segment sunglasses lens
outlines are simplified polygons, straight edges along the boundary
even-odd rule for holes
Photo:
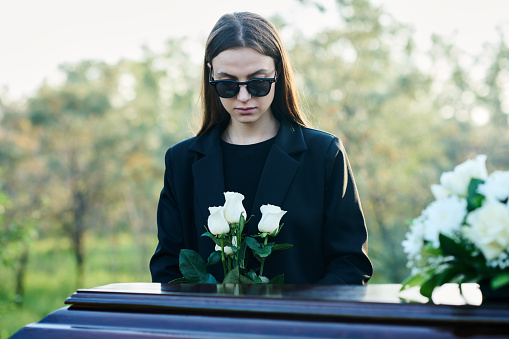
[[[261,97],[265,96],[269,93],[271,86],[271,82],[270,82],[266,80],[255,80],[248,83],[247,88],[250,94],[257,97]]]
[[[236,83],[232,82],[218,82],[216,85],[216,90],[219,96],[225,98],[231,98],[238,94],[239,88],[239,87]]]

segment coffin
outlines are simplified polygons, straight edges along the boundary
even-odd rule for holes
[[[118,283],[87,289],[80,289],[65,301],[66,306],[50,314],[37,323],[30,324],[18,331],[12,338],[216,338],[483,338],[487,337],[509,338],[509,304],[501,302],[483,304],[476,284],[468,291],[468,298],[464,299],[452,288],[436,298],[440,304],[422,304],[417,296],[414,303],[400,298],[400,285],[389,284],[358,286],[280,285],[215,285],[132,283]]]

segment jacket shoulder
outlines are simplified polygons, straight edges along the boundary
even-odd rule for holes
[[[313,149],[321,149],[325,151],[332,149],[338,150],[342,148],[342,144],[340,140],[334,135],[330,133],[316,129],[311,128],[307,127],[302,127],[302,132],[308,148]]]
[[[165,158],[168,159],[169,157],[174,158],[185,156],[188,152],[192,144],[193,144],[197,137],[195,136],[190,138],[189,138],[179,142],[176,144],[170,147],[166,152]]]
[[[301,127],[304,135],[306,137],[321,138],[319,139],[330,140],[336,138],[336,136],[330,133],[320,130],[308,127]]]

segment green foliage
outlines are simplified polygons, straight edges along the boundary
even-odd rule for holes
[[[477,189],[480,184],[484,183],[484,180],[476,179],[475,178],[471,180],[471,181],[468,188],[468,194],[467,201],[468,205],[467,207],[469,212],[477,208],[479,208],[484,200],[484,196],[478,193],[477,194]]]
[[[215,251],[211,253],[208,259],[206,266],[210,266],[219,263],[221,260],[221,253],[217,251]]]
[[[505,273],[507,274],[501,274],[497,276],[491,280],[491,287],[495,290],[504,286],[509,285],[509,273]]]
[[[233,253],[238,257],[239,266],[234,256],[233,263],[234,267],[229,269],[222,282],[224,284],[232,284],[245,283],[249,284],[258,283],[269,283],[280,284],[284,282],[284,275],[280,275],[269,281],[266,277],[261,277],[263,270],[263,261],[275,250],[284,250],[293,246],[290,244],[277,244],[270,242],[259,243],[255,238],[247,236],[239,248],[232,246]],[[197,252],[187,249],[181,249],[179,256],[179,268],[183,277],[171,281],[171,283],[180,283],[185,282],[192,283],[213,284],[217,283],[215,277],[208,273],[206,267],[212,265],[217,264],[222,261],[221,251],[216,251],[212,252],[208,259],[207,264]],[[253,251],[253,255],[262,262],[262,267],[259,275],[253,271],[245,272],[245,268],[244,264],[245,258],[245,251],[248,246]],[[221,246],[221,239],[224,247],[224,238],[220,238],[216,237],[209,232],[205,232],[202,236],[210,237],[217,244]],[[232,259],[228,257],[228,267],[230,267]]]
[[[223,284],[236,284],[240,283],[240,266],[237,266],[228,272],[223,281]]]
[[[155,245],[155,239],[150,235],[136,237],[130,232],[123,232],[101,237],[92,235],[86,237],[86,251],[88,260],[85,266],[85,278],[81,285],[77,283],[74,273],[76,269],[73,255],[71,242],[64,237],[42,237],[31,244],[27,272],[25,279],[25,294],[21,306],[17,301],[14,291],[15,284],[14,273],[10,268],[0,266],[0,338],[5,339],[11,336],[22,327],[29,323],[37,322],[50,313],[64,306],[64,301],[79,288],[86,288],[118,282],[127,282],[150,281],[150,276],[147,265],[150,255],[146,250],[152,251]],[[139,257],[143,260],[132,260]]]
[[[150,238],[155,246],[155,208],[162,183],[165,150],[193,133],[188,128],[199,111],[200,68],[182,47],[185,40],[171,39],[164,52],[157,54],[145,48],[141,60],[123,60],[113,64],[87,60],[61,66],[64,82],[57,84],[44,84],[27,102],[14,102],[0,95],[0,163],[3,179],[0,189],[12,201],[3,205],[0,255],[13,265],[1,268],[2,293],[13,301],[16,288],[14,269],[24,243],[31,251],[41,244],[33,239],[39,234],[43,239],[68,237],[65,258],[65,273],[54,269],[52,278],[38,267],[44,267],[49,273],[63,255],[57,253],[43,265],[34,264],[37,256],[29,252],[24,303],[21,313],[28,314],[29,307],[40,312],[25,322],[36,321],[53,309],[73,290],[75,268],[71,255],[83,265],[83,278],[89,285],[135,279],[128,272],[133,266],[146,268],[153,247],[143,245],[135,257],[124,246],[112,246],[119,252],[104,254],[102,238],[117,242],[116,234],[128,232],[138,239]],[[355,1],[337,0],[337,24],[311,36],[302,33],[291,23],[278,22],[293,62],[306,111],[315,126],[339,136],[345,145],[356,179],[369,232],[369,252],[376,271],[371,283],[398,283],[407,275],[406,260],[400,245],[407,228],[404,221],[417,215],[431,199],[429,185],[436,182],[440,173],[474,154],[488,153],[491,167],[509,169],[509,141],[506,91],[509,50],[502,35],[497,43],[487,44],[482,55],[468,56],[445,39],[434,35],[430,50],[420,54],[415,50],[411,29],[395,21],[367,0]],[[49,307],[37,307],[29,303],[36,298],[33,285],[46,275],[37,291],[54,299],[44,301]],[[479,109],[487,111],[490,118],[484,125],[471,119]],[[320,7],[320,1],[302,0],[300,5]],[[116,263],[110,260],[121,254],[131,259]],[[136,279],[149,280],[146,273],[136,275]],[[0,325],[2,329],[16,316],[12,316]],[[430,65],[426,69],[420,66],[421,59]],[[471,202],[474,206],[480,203],[475,197]],[[95,240],[87,244],[87,234]],[[449,270],[443,277],[454,275]]]
[[[191,283],[211,283],[215,284],[217,282],[213,276],[207,272],[205,263],[199,254],[192,250],[186,249],[181,249],[179,256],[179,268],[183,275],[186,280]]]
[[[267,257],[271,254],[272,248],[273,245],[274,247],[274,243],[267,243],[265,246],[257,241],[257,240],[251,237],[247,237],[246,239],[246,243],[248,247],[252,249],[254,254],[259,257],[263,258]]]
[[[463,240],[457,241],[443,234],[439,234],[439,249],[435,252],[428,252],[428,254],[435,256],[441,255],[442,260],[435,265],[420,273],[409,276],[402,284],[402,289],[418,286],[420,286],[420,293],[424,296],[431,299],[432,294],[435,288],[447,283],[460,283],[478,282],[486,278],[491,284],[492,288],[496,289],[509,284],[509,274],[505,273],[499,268],[487,267],[485,257],[470,244]]]
[[[421,54],[415,49],[411,30],[395,21],[381,9],[367,1],[347,1],[337,0],[337,26],[320,32],[311,39],[297,32],[292,40],[291,54],[310,118],[316,126],[338,135],[344,144],[349,156],[362,202],[369,234],[369,251],[375,270],[372,282],[400,282],[408,273],[405,267],[406,261],[401,245],[405,233],[404,220],[417,215],[431,200],[429,186],[437,181],[440,173],[474,154],[486,153],[499,168],[509,168],[509,137],[506,121],[502,124],[491,121],[482,126],[469,119],[470,113],[489,106],[492,113],[500,111],[500,93],[487,89],[501,86],[504,72],[500,65],[508,65],[508,50],[502,39],[500,45],[486,50],[484,57],[474,58],[464,54],[448,42],[436,36],[431,50]],[[468,74],[472,67],[486,71],[491,80],[477,82]],[[423,69],[418,63],[424,59],[430,66]],[[458,60],[472,60],[470,66]]]

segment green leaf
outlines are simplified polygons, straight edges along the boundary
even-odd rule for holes
[[[253,282],[258,284],[263,283],[261,279],[255,272],[251,270],[251,271],[248,272],[247,275]]]
[[[261,248],[261,244],[255,239],[251,237],[246,237],[245,241],[248,247],[252,249],[254,251]]]
[[[208,284],[217,284],[217,281],[214,276],[209,273],[207,273],[204,278],[200,281],[199,282],[199,283]]]
[[[268,244],[259,249],[255,250],[255,254],[261,257],[261,258],[265,258],[269,256],[272,252],[272,246],[275,244],[273,243],[268,243]]]
[[[237,234],[242,234],[243,232],[243,230],[245,226],[246,222],[243,215],[241,214],[239,222],[239,228],[238,232],[240,232]]]
[[[443,255],[443,251],[439,248],[437,248],[433,247],[433,243],[431,242],[429,242],[425,244],[422,250],[422,255],[427,256],[436,256]]]
[[[189,282],[186,278],[182,277],[180,278],[178,278],[173,280],[169,282],[170,284],[177,283],[187,283]]]
[[[403,281],[401,290],[403,290],[411,287],[420,286],[428,279],[428,276],[422,273],[420,273],[408,277],[408,278]]]
[[[239,267],[236,267],[230,271],[226,276],[223,281],[223,284],[230,283],[235,284],[240,283],[240,280]]]
[[[484,183],[485,181],[480,179],[472,178],[469,184],[468,190],[467,203],[467,207],[468,211],[471,211],[481,206],[484,199],[483,195],[477,193],[477,189],[479,185]]]
[[[428,297],[431,301],[431,297],[434,289],[439,285],[437,284],[438,280],[438,276],[436,275],[432,275],[421,285],[420,292],[423,296]]]
[[[267,257],[271,254],[272,250],[273,245],[274,247],[274,242],[267,243],[266,245],[260,243],[253,238],[251,237],[247,237],[246,240],[247,246],[251,248],[256,257],[257,256],[263,258]]]
[[[219,251],[215,251],[211,253],[208,259],[206,266],[210,266],[219,263],[221,260],[221,252]]]
[[[279,275],[270,280],[270,283],[273,284],[284,284],[284,274],[280,274],[282,275]]]
[[[204,261],[198,253],[192,250],[186,249],[181,249],[179,257],[179,266],[180,270],[183,275],[189,282],[194,283],[198,283],[204,280],[208,273],[207,274],[206,266]]]
[[[246,263],[245,262],[245,255],[247,247],[247,245],[246,241],[242,241],[241,245],[240,245],[238,253],[239,263],[241,268],[245,268]]]
[[[440,247],[442,250],[444,255],[450,255],[456,257],[456,258],[464,261],[468,261],[472,260],[472,256],[470,251],[463,245],[456,242],[451,238],[447,236],[440,233],[439,236]]]
[[[491,282],[491,286],[493,290],[500,288],[506,285],[509,285],[509,273],[504,273],[494,277]]]
[[[240,275],[240,283],[245,284],[254,284],[254,281],[253,281],[249,278],[243,275]]]
[[[280,250],[284,250],[292,247],[294,245],[290,244],[276,244],[272,247],[272,251]]]
[[[446,283],[462,283],[462,281],[465,277],[465,273],[469,270],[471,270],[471,268],[465,265],[453,263],[453,264],[445,266],[441,272],[437,276],[437,286],[440,286]]]

